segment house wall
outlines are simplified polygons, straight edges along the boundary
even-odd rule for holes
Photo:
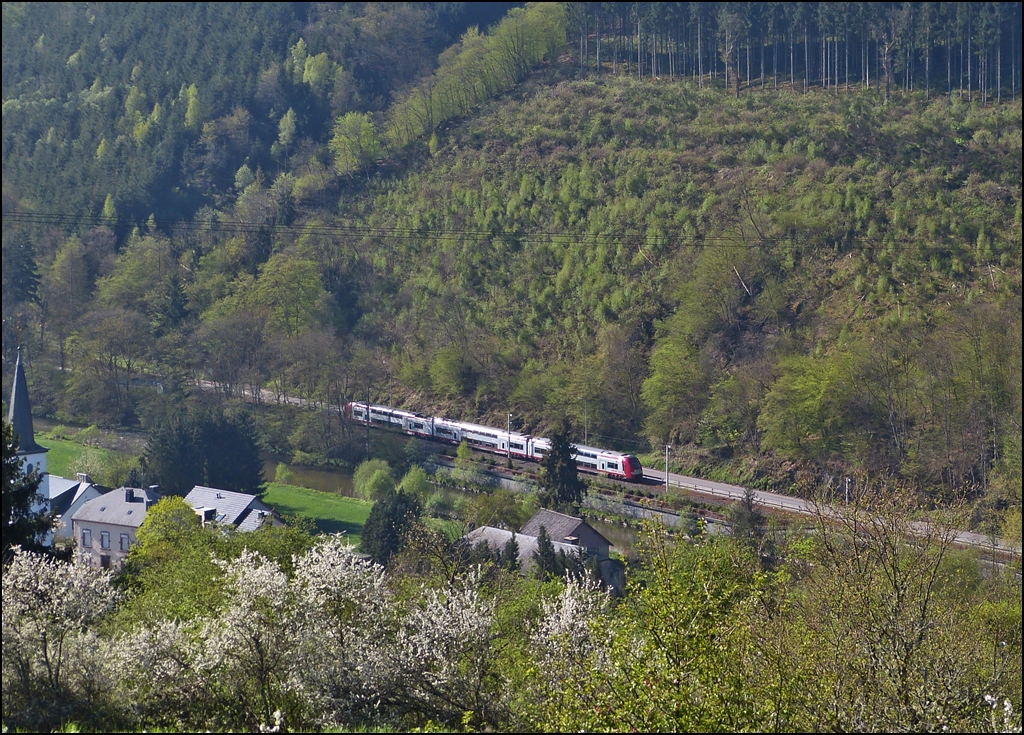
[[[74,520],[73,524],[74,534],[78,552],[88,557],[94,565],[118,570],[122,565],[127,555],[131,545],[135,543],[137,529],[133,527],[90,521],[82,521]],[[104,531],[109,533],[109,548],[105,549],[101,546]],[[127,534],[127,548],[122,550],[121,534]],[[90,545],[86,545],[85,531],[89,532],[88,540]]]
[[[610,545],[608,541],[595,530],[585,523],[578,526],[575,532],[579,539],[579,544],[600,558],[604,559],[609,557]]]
[[[72,517],[77,510],[87,501],[100,496],[102,493],[94,487],[87,491],[70,506],[58,520],[53,532],[55,538],[74,538],[72,523]]]

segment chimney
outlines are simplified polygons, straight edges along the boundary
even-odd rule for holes
[[[136,500],[135,496],[134,489],[130,488],[125,488],[125,501],[129,503],[134,502]]]
[[[85,473],[80,472],[76,474],[76,478],[80,483],[84,483],[91,484],[92,481],[89,475]]]

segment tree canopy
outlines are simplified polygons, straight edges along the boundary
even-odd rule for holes
[[[43,535],[52,527],[53,517],[47,509],[38,491],[42,478],[35,469],[29,474],[25,473],[21,456],[17,454],[19,443],[13,432],[13,428],[4,417],[2,423],[3,454],[2,459],[2,487],[3,553],[5,564],[12,546],[19,546],[27,550],[38,549]]]
[[[265,488],[260,448],[251,419],[243,415],[229,416],[219,410],[192,409],[174,413],[162,420],[151,433],[143,458],[144,470],[149,481],[159,484],[163,493],[182,496],[198,485],[259,495]]]
[[[574,512],[582,502],[587,490],[587,485],[580,476],[574,455],[577,450],[570,440],[572,429],[571,423],[565,419],[550,435],[551,446],[541,461],[542,474],[540,498],[543,507]]]

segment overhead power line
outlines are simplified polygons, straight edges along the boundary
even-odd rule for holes
[[[841,244],[866,250],[877,249],[926,248],[943,249],[958,245],[972,246],[967,242],[948,242],[919,237],[885,238],[881,237],[804,235],[781,236],[768,238],[727,235],[688,235],[677,233],[653,236],[637,232],[607,233],[572,233],[537,230],[528,232],[478,230],[461,228],[399,227],[370,226],[338,223],[334,224],[268,223],[231,220],[214,220],[154,219],[157,228],[170,232],[186,231],[236,234],[270,232],[346,237],[418,240],[462,239],[483,242],[499,239],[509,239],[522,243],[588,242],[599,243],[627,242],[636,245],[671,245],[682,247],[752,248],[773,245],[781,245],[805,247]],[[76,226],[113,226],[109,217],[38,212],[12,212],[1,215],[4,224],[46,225],[66,228]]]

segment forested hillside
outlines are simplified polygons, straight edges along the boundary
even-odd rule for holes
[[[976,501],[975,523],[1020,534],[1021,440],[1021,28],[1019,4],[722,3],[414,4],[64,5],[9,3],[3,9],[3,337],[5,381],[19,340],[28,347],[35,405],[61,420],[147,426],[197,396],[197,380],[215,381],[223,398],[262,386],[332,406],[357,397],[459,416],[542,432],[568,414],[601,445],[644,452],[672,443],[674,461],[689,471],[802,493],[850,475],[888,475],[935,500],[966,492]],[[337,413],[261,418],[269,446],[314,461],[350,461],[358,455]]]

